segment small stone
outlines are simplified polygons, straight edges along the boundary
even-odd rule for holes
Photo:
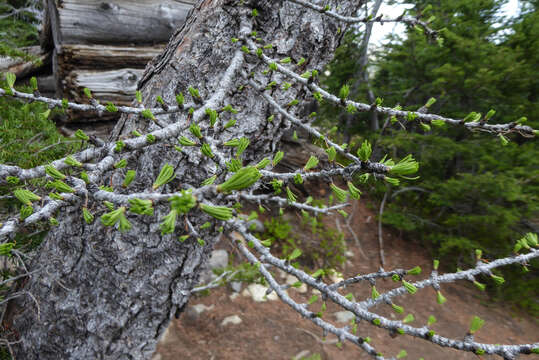
[[[288,275],[286,278],[286,284],[291,285],[296,284],[294,283],[298,282],[298,278],[292,275]],[[307,285],[303,283],[298,287],[293,287],[291,288],[300,293],[304,293],[307,292]]]
[[[234,293],[229,296],[230,300],[235,300],[239,295],[239,293]]]
[[[202,272],[199,280],[201,285],[206,284],[217,278],[213,271],[215,269],[220,269],[225,268],[228,264],[228,255],[225,250],[219,249],[221,250],[214,250],[211,254],[204,271]]]
[[[241,292],[242,286],[242,282],[238,281],[233,281],[235,282],[230,282],[230,284],[229,284],[232,290],[236,293],[237,293]]]
[[[329,277],[333,284],[334,283],[338,283],[345,280],[344,279],[342,275],[343,274],[338,273],[336,274],[331,274]]]
[[[346,256],[344,257],[355,257],[355,256],[354,252],[353,252],[349,250],[347,250],[344,255]]]
[[[197,304],[190,307],[198,314],[200,314],[205,311],[209,311],[213,309],[214,307],[214,305],[207,306],[204,304]]]
[[[162,355],[158,353],[154,355],[151,360],[162,360]]]
[[[279,298],[276,292],[274,291],[272,292],[268,295],[267,294],[267,299],[271,301],[274,301],[279,299]]]
[[[348,323],[355,318],[355,316],[352,312],[348,311],[341,311],[333,314],[338,322],[343,323]]]
[[[268,288],[259,284],[250,284],[242,293],[243,296],[251,296],[255,302],[264,302],[268,300],[277,300],[278,298],[277,294],[274,291],[270,294],[266,296],[266,292]]]
[[[242,319],[237,315],[232,315],[223,319],[222,323],[221,321],[221,326],[225,326],[229,324],[236,325],[242,323]]]
[[[226,267],[228,264],[228,253],[224,250],[214,250],[211,254],[210,258],[207,265],[208,269],[212,270]]]

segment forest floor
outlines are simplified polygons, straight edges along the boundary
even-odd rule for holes
[[[342,348],[336,346],[336,337],[330,333],[324,341],[321,330],[280,301],[255,302],[252,297],[236,293],[229,286],[211,290],[210,296],[196,296],[191,299],[189,306],[200,304],[207,306],[206,310],[198,315],[187,311],[178,319],[174,319],[158,346],[153,360],[199,359],[218,360],[261,359],[370,359],[368,355],[355,345],[346,342]],[[460,282],[441,286],[447,301],[444,305],[437,304],[434,290],[430,288],[421,290],[416,295],[407,295],[397,303],[405,308],[404,314],[396,314],[388,305],[381,305],[374,310],[392,319],[402,318],[410,312],[415,316],[414,326],[425,325],[430,314],[438,320],[432,327],[438,334],[457,339],[463,339],[474,314],[485,320],[485,324],[475,337],[475,341],[501,344],[532,343],[538,341],[539,325],[537,319],[532,319],[503,304],[492,304],[485,295],[468,282]],[[377,271],[379,267],[377,222],[375,212],[367,207],[363,198],[358,204],[351,224],[360,241],[361,247],[357,246],[351,235],[347,234],[349,257],[343,272],[345,277]],[[386,357],[396,356],[402,348],[408,352],[407,359],[478,359],[476,355],[446,348],[442,348],[422,339],[401,335],[394,338],[387,332],[365,323],[360,323],[357,335],[371,337],[373,346]],[[423,279],[432,271],[432,259],[427,250],[418,244],[404,240],[395,232],[384,228],[385,269],[403,268],[407,270],[419,264],[423,270],[422,274],[413,278]],[[360,300],[370,296],[370,286],[364,284],[346,288]],[[323,318],[342,327],[345,323],[337,323],[334,313],[343,310],[328,302],[328,308]],[[288,294],[301,303],[306,303],[312,294],[310,290],[303,294],[289,288]],[[377,282],[377,289],[381,290],[396,287],[391,279]],[[238,315],[242,323],[222,325],[223,319],[233,315]],[[216,247],[235,253],[228,240],[222,239]],[[481,355],[481,359],[500,358]]]

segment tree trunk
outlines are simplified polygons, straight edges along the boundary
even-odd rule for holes
[[[219,224],[200,211],[191,211],[188,218],[196,228],[208,220],[216,225],[199,232],[206,242],[202,247],[193,237],[182,243],[177,240],[183,233],[185,219],[179,219],[175,234],[162,236],[159,228],[160,218],[168,212],[168,207],[156,207],[154,217],[128,216],[133,226],[126,234],[103,226],[97,220],[91,225],[85,224],[81,214],[82,202],[64,208],[59,216],[60,225],[51,230],[31,261],[30,270],[41,269],[25,283],[22,289],[33,295],[18,300],[10,306],[6,323],[11,323],[20,335],[21,342],[13,345],[17,359],[148,359],[153,353],[158,339],[166,328],[171,317],[186,305],[192,289],[217,237]],[[217,110],[229,103],[238,110],[237,125],[226,131],[206,133],[212,136],[214,144],[244,135],[252,141],[244,157],[244,164],[275,151],[282,133],[290,125],[278,115],[271,124],[266,120],[273,111],[254,89],[247,86],[242,90],[237,87],[246,83],[239,74],[253,72],[255,81],[264,82],[274,80],[281,84],[282,74],[274,73],[268,78],[260,73],[267,68],[254,54],[244,55],[230,39],[239,35],[241,29],[250,32],[249,23],[262,39],[261,46],[272,42],[275,48],[267,53],[278,59],[289,56],[296,61],[303,57],[307,59],[306,68],[321,70],[332,56],[345,29],[333,19],[286,1],[263,0],[243,1],[244,5],[232,0],[205,0],[198,3],[185,24],[173,36],[162,54],[148,65],[139,85],[146,107],[154,106],[156,97],[160,94],[167,104],[174,104],[175,94],[182,92],[186,95],[189,85],[199,89],[202,98]],[[128,168],[137,170],[136,180],[129,187],[130,192],[150,191],[151,185],[164,164],[169,163],[175,167],[176,179],[159,190],[170,192],[190,186],[198,187],[203,180],[217,173],[219,183],[227,175],[194,147],[178,153],[171,144],[159,143],[127,154]],[[128,136],[134,128],[142,132],[155,130],[157,125],[137,116],[123,116],[116,127],[111,140]],[[272,94],[283,105],[295,98],[302,101],[307,97],[300,87],[293,87],[287,91],[276,89]],[[104,173],[102,184],[114,186],[115,191],[127,193],[120,185],[126,168]],[[352,14],[355,1],[334,0],[329,3],[343,14]],[[158,117],[159,123],[188,122],[185,112]],[[90,197],[88,207],[97,216],[105,211],[102,205]],[[227,82],[224,73],[235,74],[233,82]],[[259,17],[251,17],[251,8],[258,8]],[[227,122],[229,116],[222,112],[220,121]],[[211,201],[225,203],[217,194]]]
[[[360,74],[359,79],[357,83],[362,82],[365,84],[366,88],[367,97],[370,104],[373,104],[376,100],[376,99],[369,82],[369,76],[367,67],[369,54],[368,49],[374,23],[366,23],[366,26],[364,36],[361,45],[361,54],[359,64]],[[374,111],[370,111],[369,116],[370,130],[374,132],[379,131],[379,123],[378,114]],[[372,10],[369,14],[375,19],[382,3],[382,0],[376,0]]]

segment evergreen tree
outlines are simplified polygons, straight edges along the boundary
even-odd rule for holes
[[[475,262],[474,249],[480,248],[498,256],[507,255],[512,249],[510,238],[537,228],[539,181],[539,149],[536,142],[505,135],[496,138],[458,128],[435,127],[415,120],[399,121],[388,117],[383,120],[383,131],[375,133],[369,131],[364,113],[354,124],[353,132],[377,140],[379,158],[386,153],[403,155],[412,152],[421,164],[420,179],[413,184],[421,190],[401,192],[391,199],[383,215],[383,221],[431,245],[436,256],[449,257],[454,267]],[[492,108],[496,113],[488,119],[489,123],[523,122],[532,126],[538,125],[539,33],[537,2],[525,2],[521,16],[511,23],[499,15],[503,2],[490,0],[478,1],[455,0],[438,2],[420,0],[411,2],[415,5],[412,12],[426,20],[430,18],[433,27],[441,30],[444,43],[437,47],[420,31],[409,27],[403,39],[394,36],[390,44],[376,52],[375,74],[371,82],[375,95],[382,99],[385,106],[401,106],[409,111],[422,108],[428,112],[464,118],[471,112],[481,113],[483,120]],[[355,34],[348,34],[346,45],[337,52],[337,58],[330,66],[331,75],[326,82],[335,92],[339,83],[350,82],[358,64],[353,61],[359,52]],[[511,280],[506,283],[516,291],[499,291],[507,297],[523,291],[531,296],[537,285],[537,280],[515,268],[507,273]],[[512,299],[536,312],[537,305],[520,296]],[[367,101],[363,90],[353,95],[358,100]],[[432,96],[437,101],[428,107],[423,107]],[[503,147],[498,146],[500,141],[509,143]],[[336,109],[331,108],[332,117]]]

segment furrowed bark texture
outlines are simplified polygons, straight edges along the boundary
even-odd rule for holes
[[[13,346],[18,359],[147,359],[152,355],[159,337],[167,326],[172,315],[185,306],[216,238],[218,223],[195,208],[188,215],[195,228],[209,220],[217,226],[199,232],[207,244],[201,247],[193,236],[183,243],[176,241],[185,229],[185,219],[180,216],[175,234],[160,236],[159,219],[169,211],[167,207],[157,207],[153,217],[128,215],[133,227],[127,234],[103,226],[96,220],[91,226],[84,223],[81,213],[84,198],[80,204],[64,208],[57,218],[62,223],[49,233],[33,259],[30,270],[41,269],[39,274],[32,276],[23,288],[35,297],[39,306],[29,297],[20,300],[8,311],[14,327],[20,334],[22,342]],[[290,56],[297,61],[304,56],[307,60],[306,69],[321,69],[331,58],[344,28],[332,19],[285,1],[253,1],[207,0],[198,3],[184,26],[175,33],[163,53],[148,65],[140,84],[146,108],[155,105],[156,96],[161,95],[167,104],[175,104],[174,97],[180,91],[187,95],[189,85],[199,89],[204,102],[211,99],[214,110],[230,103],[239,113],[234,115],[239,124],[225,131],[204,130],[208,141],[227,156],[233,152],[218,145],[223,141],[243,136],[249,137],[251,143],[244,157],[244,165],[274,152],[283,133],[289,124],[278,116],[269,124],[266,119],[274,112],[255,90],[247,86],[241,92],[237,86],[247,83],[240,77],[241,71],[255,72],[254,79],[261,82],[275,80],[280,83],[281,75],[274,73],[267,78],[260,73],[266,68],[254,54],[244,55],[230,39],[239,35],[240,27],[246,31],[257,30],[261,46],[272,42],[274,49],[266,52],[277,59]],[[163,164],[168,163],[176,168],[176,179],[158,191],[169,192],[190,186],[198,187],[203,179],[218,174],[217,184],[224,180],[226,173],[213,162],[202,156],[198,147],[188,148],[182,153],[175,150],[172,143],[153,145],[128,154],[129,168],[137,171],[136,181],[129,187],[129,192],[151,191],[151,186]],[[122,117],[112,136],[112,140],[129,136],[132,130],[154,130],[156,125],[138,117]],[[306,96],[303,90],[293,87],[286,92],[276,89],[272,94],[283,105],[297,97],[301,102]],[[104,173],[102,183],[120,189],[125,169]],[[158,117],[160,123],[187,122],[186,113]],[[357,1],[332,1],[345,14],[351,14]],[[90,199],[88,206],[97,216],[104,212],[103,206]],[[222,195],[216,194],[206,200],[225,205]],[[223,78],[226,71],[235,73],[234,79],[227,85]],[[219,120],[224,124],[231,116],[222,112]],[[260,15],[255,18],[250,16],[252,8],[257,8]],[[209,127],[205,118],[201,123],[203,129]]]

